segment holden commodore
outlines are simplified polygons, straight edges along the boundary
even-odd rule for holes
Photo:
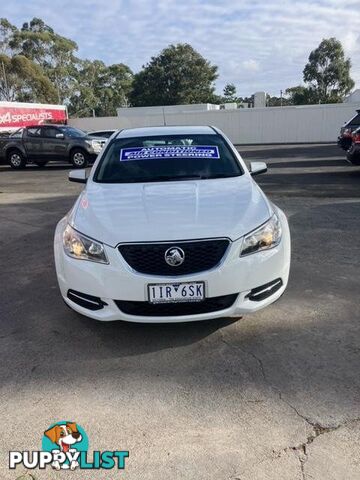
[[[54,242],[56,270],[62,297],[69,306],[81,314],[102,321],[123,320],[138,322],[178,322],[241,316],[267,306],[282,296],[288,281],[290,262],[290,237],[288,223],[284,213],[268,200],[252,177],[267,170],[264,162],[252,162],[249,170],[237,150],[219,129],[207,126],[129,128],[115,133],[97,159],[88,176],[85,170],[70,171],[69,180],[86,184],[72,209],[57,225]]]

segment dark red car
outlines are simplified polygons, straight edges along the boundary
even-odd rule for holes
[[[360,165],[360,127],[358,128],[352,132],[352,142],[350,147],[347,151],[347,160],[354,165]]]
[[[360,127],[360,110],[356,110],[357,114],[342,126],[340,130],[340,134],[337,142],[339,146],[345,150],[348,150],[351,146],[353,141],[352,136],[353,131],[354,131]]]

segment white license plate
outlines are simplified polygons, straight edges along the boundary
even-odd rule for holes
[[[187,282],[185,283],[175,283],[153,284],[148,284],[148,299],[150,303],[167,303],[201,301],[205,299],[205,289],[204,282]]]

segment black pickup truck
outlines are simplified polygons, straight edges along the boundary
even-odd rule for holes
[[[39,126],[31,126],[20,129],[9,136],[0,138],[0,157],[4,158],[11,167],[15,169],[21,169],[25,167],[26,163],[30,162],[40,166],[45,166],[48,161],[53,160],[69,161],[76,168],[85,168],[89,162],[94,161],[104,145],[107,139],[105,138],[93,137],[78,129],[69,126],[57,125],[41,125]]]

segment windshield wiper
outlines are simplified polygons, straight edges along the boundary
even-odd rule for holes
[[[167,175],[161,175],[153,178],[151,181],[175,181],[180,179],[184,180],[185,179],[190,179],[188,180],[195,179],[200,179],[204,178],[200,175],[194,174],[186,174],[182,175],[177,175],[173,176]]]
[[[232,175],[226,174],[217,174],[212,176],[208,176],[197,174],[185,174],[183,175],[174,175],[176,176],[168,175],[161,175],[154,177],[139,177],[131,179],[125,180],[120,181],[122,182],[112,182],[115,183],[146,183],[166,181],[190,180],[191,180],[225,178],[234,177],[239,175],[230,174]]]
[[[229,178],[233,177],[240,176],[240,172],[239,174],[216,174],[208,176],[203,176],[200,178],[204,179],[208,179],[225,178]]]

